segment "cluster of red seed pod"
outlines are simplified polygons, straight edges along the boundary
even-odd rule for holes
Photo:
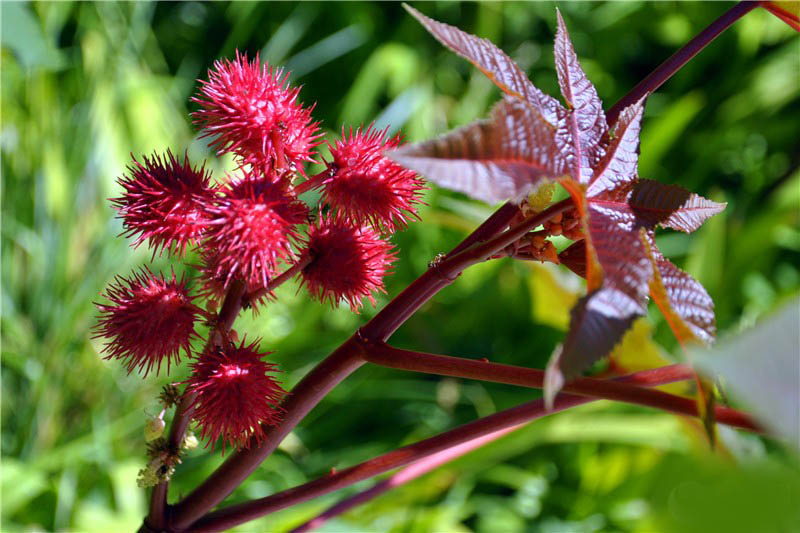
[[[203,320],[214,326],[216,305],[235,283],[245,286],[245,303],[256,307],[269,301],[275,281],[296,273],[313,298],[335,305],[345,302],[356,312],[365,297],[374,304],[374,294],[383,290],[383,281],[395,257],[388,236],[415,218],[424,185],[420,177],[383,156],[384,151],[398,147],[401,139],[370,127],[354,131],[329,144],[331,156],[320,174],[307,178],[303,165],[316,160],[322,135],[311,115],[313,107],[304,107],[283,71],[237,53],[235,60],[217,61],[192,101],[200,107],[192,116],[218,155],[232,154],[238,166],[235,174],[215,182],[203,166],[192,166],[185,155],[182,162],[170,152],[133,160],[126,175],[119,179],[123,194],[111,201],[123,222],[124,235],[134,238],[133,247],[145,243],[155,252],[184,259],[189,247],[199,253],[199,290],[192,297],[184,279],[162,277],[145,268],[128,279],[120,278],[107,289],[96,333],[109,340],[103,350],[107,359],[120,359],[130,371],[159,372],[165,359],[167,372],[183,351],[195,359],[186,390],[194,399],[194,416],[212,446],[218,439],[240,447],[262,435],[262,425],[276,424],[280,416],[279,402],[283,392],[274,377],[274,365],[264,362],[256,342],[235,344],[235,335],[213,334],[205,348],[193,351],[196,322]],[[309,206],[299,196],[309,189],[321,190],[319,205]],[[208,299],[207,312],[194,301]]]

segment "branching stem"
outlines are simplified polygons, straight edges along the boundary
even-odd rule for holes
[[[279,510],[311,499],[416,461],[459,445],[518,426],[549,414],[592,401],[592,399],[563,393],[557,397],[552,410],[548,411],[541,399],[493,414],[433,437],[392,451],[357,465],[288,490],[263,498],[231,506],[211,513],[191,526],[193,532],[207,532],[224,530]],[[673,366],[640,372],[619,379],[618,384],[653,386],[689,379],[692,373],[684,367]]]
[[[206,348],[219,340],[217,337],[226,333],[232,326],[241,309],[242,297],[245,291],[245,286],[243,282],[234,280],[227,292],[217,318],[214,330],[209,333],[209,338]],[[184,394],[176,409],[170,428],[168,439],[168,447],[176,453],[180,450],[185,433],[190,423],[194,410],[191,406],[195,398],[195,394]],[[152,492],[150,510],[144,526],[156,531],[164,529],[167,523],[169,509],[167,504],[168,486],[168,480],[155,486]]]
[[[542,370],[434,354],[398,349],[382,343],[365,347],[364,357],[368,362],[392,368],[439,375],[472,379],[535,388],[543,388],[545,374]],[[658,408],[662,410],[696,417],[696,400],[613,380],[586,378],[575,378],[562,388],[562,392]],[[718,406],[715,411],[719,422],[751,431],[760,432],[760,428],[745,414],[730,408]],[[694,378],[695,374],[689,367],[675,365],[666,368],[665,372],[682,372],[686,379]]]
[[[614,124],[623,109],[656,90],[726,29],[743,16],[761,4],[755,1],[744,1],[737,4],[712,23],[685,45],[662,63],[656,69],[640,82],[611,108],[606,113],[608,125]]]
[[[321,184],[323,180],[331,175],[331,171],[327,168],[315,175],[308,178],[304,182],[294,186],[293,190],[295,194],[300,195],[316,187]]]
[[[566,200],[504,232],[519,210],[513,203],[505,204],[441,261],[428,270],[402,292],[369,322],[306,376],[286,398],[282,406],[285,410],[285,418],[279,426],[270,427],[262,443],[232,454],[222,466],[174,508],[166,507],[166,484],[159,485],[154,491],[150,514],[143,528],[182,530],[189,527],[211,529],[230,526],[330,491],[490,433],[506,429],[547,414],[540,400],[474,422],[428,440],[405,447],[342,472],[268,498],[218,511],[197,522],[206,512],[219,503],[254,470],[278,445],[281,441],[329,391],[364,363],[364,346],[373,346],[383,342],[430,298],[450,283],[467,267],[487,259],[551,217],[571,207],[571,201]],[[741,2],[723,15],[648,76],[607,112],[608,122],[613,123],[624,108],[657,88],[730,25],[759,4],[755,2]],[[564,394],[556,399],[555,410],[590,401],[583,397]],[[191,414],[180,408],[171,431],[182,436]],[[656,392],[634,387],[636,394],[631,390],[614,398],[629,401],[635,397],[642,400],[632,402],[650,405],[640,391]],[[296,187],[298,194],[317,185],[327,171],[322,172]],[[688,399],[689,405],[674,403],[673,410],[696,415],[695,403]],[[229,305],[232,323],[241,306],[244,288],[234,303]],[[614,393],[603,384],[592,393],[587,389],[583,393],[598,395]],[[723,409],[719,422],[734,422],[737,417]],[[662,396],[654,403],[663,408],[668,403]],[[735,425],[747,427],[751,424],[748,418]],[[236,521],[228,520],[235,515]]]
[[[451,462],[465,455],[474,450],[497,440],[521,427],[526,424],[520,424],[475,438],[416,461],[388,478],[377,483],[368,489],[346,498],[332,506],[319,515],[292,530],[292,533],[302,533],[321,527],[325,522],[394,488],[412,481],[444,464]],[[692,373],[690,368],[680,365],[674,365],[650,371],[645,376],[641,373],[617,378],[616,381],[623,383],[635,382],[642,386],[649,386],[672,378],[676,381],[681,378],[689,379]],[[557,399],[553,411],[563,410],[565,404]],[[585,398],[583,403],[587,403],[592,400]]]
[[[361,347],[364,340],[381,342],[386,340],[401,324],[435,294],[453,280],[442,276],[439,270],[431,268],[402,292],[367,324],[300,381],[282,403],[285,415],[281,423],[266,430],[266,435],[260,443],[236,452],[206,480],[170,511],[170,527],[176,530],[185,529],[220,502],[242,482],[265,459],[269,456],[283,439],[328,392],[365,362],[361,354]],[[501,208],[453,250],[464,250],[468,257],[473,257],[466,248],[470,245],[493,236],[495,232],[503,230],[518,211],[517,207],[506,204],[509,208]],[[472,264],[457,254],[452,259],[465,265]]]
[[[254,302],[271,292],[296,275],[306,267],[313,259],[308,253],[301,253],[300,260],[285,271],[270,281],[267,286],[247,293],[243,297],[243,302],[247,303]]]

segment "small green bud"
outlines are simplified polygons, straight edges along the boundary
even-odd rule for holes
[[[159,437],[163,434],[166,425],[164,420],[160,417],[154,417],[148,421],[145,427],[145,442],[151,442]]]

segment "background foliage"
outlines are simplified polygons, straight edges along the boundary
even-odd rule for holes
[[[499,94],[481,74],[438,44],[395,3],[78,3],[2,4],[2,529],[133,530],[142,520],[146,500],[133,481],[144,460],[142,430],[147,414],[157,414],[156,395],[165,377],[142,380],[97,356],[102,343],[89,333],[96,314],[91,303],[112,278],[150,260],[146,251],[130,251],[106,199],[117,194],[116,181],[132,154],[187,150],[194,162],[211,156],[188,122],[189,98],[214,59],[232,56],[237,48],[289,68],[305,103],[316,102],[315,116],[329,132],[371,121],[401,129],[409,140],[423,140],[484,115]],[[768,441],[723,430],[721,451],[711,456],[698,425],[669,415],[607,403],[598,403],[538,422],[326,525],[329,531],[709,531],[709,524],[727,531],[788,530],[799,523],[797,461]],[[694,235],[669,234],[659,239],[660,250],[701,281],[715,300],[721,335],[736,333],[796,294],[800,286],[798,212],[800,193],[798,38],[787,26],[765,12],[755,11],[740,21],[648,100],[643,125],[640,175],[685,187],[729,206]],[[536,396],[533,391],[364,367],[333,392],[234,496],[238,499],[263,496]],[[563,271],[502,260],[471,268],[392,337],[400,347],[541,367],[563,335],[567,314],[581,283]],[[565,3],[561,7],[584,67],[608,107],[667,56],[727,8],[723,3]],[[235,328],[263,338],[262,348],[274,350],[288,388],[375,312],[370,308],[357,315],[311,302],[291,284],[280,290],[281,299],[256,317],[243,314]],[[551,54],[556,12],[552,3],[441,3],[418,5],[426,14],[492,40],[506,50],[545,92],[558,94]],[[401,252],[396,274],[388,280],[388,295],[396,293],[491,212],[491,208],[439,190],[431,190],[420,222],[395,238]],[[676,349],[668,330],[655,312],[617,358],[633,369],[633,354],[654,366]],[[349,491],[343,491],[239,528],[283,531],[316,513]],[[173,489],[184,494],[222,460],[200,451],[194,452],[179,469]],[[210,161],[218,177],[231,162]]]

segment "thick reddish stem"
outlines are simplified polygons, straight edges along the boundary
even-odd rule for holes
[[[286,397],[281,406],[285,411],[284,417],[279,425],[268,428],[260,444],[251,443],[250,448],[242,449],[233,454],[209,477],[182,501],[173,507],[170,513],[170,526],[172,530],[182,530],[187,528],[207,511],[219,503],[243,481],[266,457],[270,455],[285,437],[330,390],[364,363],[360,355],[360,345],[352,338],[347,341],[303,378]]]
[[[394,299],[365,326],[322,362],[295,387],[281,406],[287,412],[279,426],[268,428],[266,437],[261,443],[235,453],[206,480],[184,499],[172,508],[170,514],[172,528],[179,530],[187,527],[220,502],[231,492],[273,451],[281,441],[324,396],[331,389],[365,362],[360,355],[361,344],[367,341],[374,342],[384,341],[410,316],[435,294],[454,279],[458,273],[451,269],[451,277],[445,277],[440,268],[435,267],[428,270]],[[506,204],[460,244],[454,250],[464,250],[471,245],[486,239],[505,228],[518,210],[516,206]],[[473,264],[465,262],[461,254],[454,254],[454,259],[464,265]],[[533,222],[537,225],[548,218]]]
[[[638,101],[644,96],[653,92],[657,89],[719,35],[740,18],[752,10],[759,6],[759,2],[744,1],[737,4],[721,16],[690,41],[661,64],[612,107],[606,114],[608,124],[611,125],[615,123],[619,115],[624,108]]]
[[[792,13],[783,9],[774,2],[766,1],[760,2],[761,6],[777,17],[791,27],[796,31],[800,32],[800,16],[794,13]]]
[[[552,410],[547,410],[541,399],[490,415],[436,436],[392,451],[355,466],[291,489],[263,498],[231,506],[212,513],[192,525],[191,530],[198,532],[220,531],[325,494],[416,461],[478,438],[505,430],[561,410],[592,401],[593,399],[564,394],[557,397]],[[619,379],[620,383],[644,384],[654,386],[682,380],[688,377],[685,367],[665,367],[658,369],[641,372]]]
[[[442,465],[452,461],[478,448],[496,440],[527,424],[521,424],[479,437],[436,453],[411,464],[397,473],[368,489],[348,498],[334,505],[321,514],[292,530],[291,533],[301,533],[317,529],[330,519],[366,502],[396,487],[409,482],[421,476]]]
[[[167,510],[167,497],[168,487],[167,483],[160,483],[154,487],[151,495],[149,512],[144,522],[137,533],[148,533],[162,530],[166,522]]]
[[[399,349],[383,344],[369,345],[364,352],[364,357],[367,361],[386,367],[446,376],[466,378],[542,389],[545,374],[542,370],[461,358]],[[568,383],[562,388],[563,392],[652,407],[663,410],[696,417],[697,409],[696,400],[612,380],[607,380],[588,378],[576,378]],[[725,407],[717,407],[716,415],[719,422],[751,431],[760,432],[761,428],[744,413]],[[679,372],[682,379],[690,379],[696,376],[688,366],[665,367],[670,371]]]
[[[519,208],[508,202],[450,253],[443,263],[456,258],[443,269],[441,265],[428,270],[388,305],[372,320],[307,376],[295,389],[288,399],[319,390],[328,391],[363,363],[356,352],[351,352],[345,347],[359,339],[374,342],[386,341],[396,329],[437,292],[450,283],[459,272],[458,264],[474,264],[485,251],[486,240],[506,228]],[[311,402],[293,400],[291,407],[298,410],[296,414],[287,412],[287,421],[274,431],[275,437],[266,439],[263,450],[252,448],[247,455],[240,453],[232,455],[209,480],[196,489],[182,502],[176,506],[173,513],[175,527],[185,527],[223,499],[276,447],[280,439],[287,434],[324,394],[313,393]],[[622,109],[658,87],[701,49],[731,24],[758,4],[743,3],[736,6],[711,25],[682,49],[665,62],[610,109],[607,115],[609,123],[613,123]],[[297,187],[302,191],[312,186],[313,178]],[[332,371],[332,380],[316,370],[323,368]],[[496,249],[498,250],[513,242],[513,239]]]
[[[324,179],[331,175],[330,170],[326,169],[319,173],[307,179],[302,183],[297,185],[293,188],[295,194],[299,195],[320,185]]]
[[[429,472],[442,465],[455,460],[478,448],[495,441],[527,424],[521,424],[479,437],[447,449],[413,463],[397,473],[366,490],[345,499],[329,508],[323,513],[292,530],[292,533],[300,533],[313,530],[321,526],[327,521],[396,487],[409,482]],[[660,368],[645,376],[638,376],[638,384],[643,385],[652,385],[669,378],[676,380],[683,378],[688,379],[692,372],[681,364]],[[616,378],[620,381],[637,381],[637,374]],[[553,410],[561,410],[558,402]]]
[[[217,334],[230,330],[241,308],[242,297],[245,291],[245,286],[243,282],[235,280],[231,285],[223,301],[222,307],[217,317],[216,326],[213,331],[209,332],[208,346],[216,342]],[[185,433],[191,421],[194,410],[191,406],[195,398],[195,394],[184,394],[178,406],[171,424],[168,439],[168,447],[176,453],[180,450]],[[154,487],[151,496],[150,510],[144,526],[157,531],[165,528],[168,518],[168,506],[167,502],[168,488],[168,480]]]
[[[362,338],[368,342],[382,342],[388,339],[392,333],[437,292],[455,280],[464,269],[487,259],[524,235],[531,229],[545,222],[557,214],[572,208],[572,199],[565,199],[504,232],[489,239],[488,231],[505,227],[516,212],[502,208],[494,214],[503,212],[503,216],[498,218],[498,223],[487,228],[485,242],[467,238],[477,245],[470,247],[459,246],[444,259],[434,265],[388,304],[367,324],[360,330]]]
[[[520,211],[519,207],[515,204],[510,202],[505,204],[483,223],[448,254],[450,256],[454,255],[470,247],[475,243],[484,241],[494,236],[506,228],[510,222]]]
[[[259,299],[275,289],[296,275],[312,261],[312,257],[306,253],[302,253],[300,260],[285,271],[270,281],[267,286],[247,293],[243,297],[243,302],[255,302]]]

